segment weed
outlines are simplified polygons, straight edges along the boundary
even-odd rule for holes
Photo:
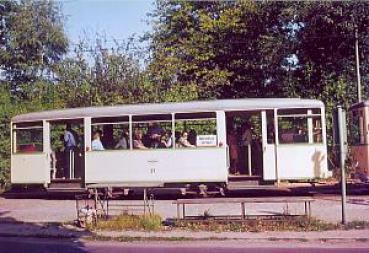
[[[114,231],[125,230],[135,230],[156,231],[162,229],[162,218],[158,215],[129,215],[123,214],[107,220],[97,220],[97,224],[89,225],[87,229],[94,230],[110,230]]]
[[[353,229],[364,229],[369,228],[369,222],[367,221],[351,221],[353,222],[348,222],[345,226],[344,224],[344,229],[348,230]]]

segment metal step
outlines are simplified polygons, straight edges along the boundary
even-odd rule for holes
[[[51,188],[80,188],[82,187],[81,183],[50,183],[48,188],[50,189]]]
[[[242,182],[249,181],[258,181],[258,182],[262,180],[262,177],[257,175],[252,176],[246,175],[234,175],[230,174],[228,177],[229,182],[233,182],[242,181]]]
[[[242,184],[242,182],[236,182],[238,183],[232,182],[227,185],[227,189],[232,191],[233,190],[263,190],[278,189],[277,187],[273,185],[255,184],[254,185],[250,184]]]
[[[260,181],[258,180],[248,180],[244,181],[229,181],[229,185],[236,186],[234,187],[241,186],[255,186],[260,185]]]
[[[48,187],[47,192],[52,193],[84,193],[88,191],[84,188],[49,188]]]
[[[78,183],[82,181],[82,179],[80,178],[67,179],[65,178],[54,178],[56,179],[52,179],[51,182],[52,183],[71,183],[78,182]]]
[[[82,188],[82,180],[80,179],[53,179],[49,185],[48,189],[78,189]]]

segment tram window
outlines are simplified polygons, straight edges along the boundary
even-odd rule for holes
[[[173,147],[172,128],[172,114],[159,114],[157,115],[139,115],[133,116],[132,120],[133,136],[133,149],[162,149],[169,148]]]
[[[363,134],[364,130],[364,119],[361,111],[352,111],[351,117],[350,130],[350,141],[352,145],[364,144],[364,138]]]
[[[182,114],[176,114],[175,119],[176,147],[180,148],[193,147],[212,147],[217,146],[217,136],[216,117],[216,113],[184,113]]]
[[[278,125],[279,141],[281,144],[302,143],[308,143],[308,132],[307,117],[281,117],[278,121]]]
[[[43,150],[43,132],[42,125],[41,123],[39,124],[34,124],[36,125],[28,124],[19,124],[15,125],[15,128],[13,132],[13,137],[15,148],[15,152],[18,153],[27,153],[42,152]]]
[[[129,149],[130,145],[129,140],[130,142],[129,125],[129,119],[127,115],[123,117],[105,118],[96,118],[92,119],[92,124],[91,128],[92,136],[92,140],[100,138],[101,146],[98,140],[95,141],[95,144],[99,147],[94,150],[124,150]]]

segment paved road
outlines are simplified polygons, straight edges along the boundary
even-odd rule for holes
[[[223,252],[228,253],[237,253],[241,252],[256,253],[262,252],[281,253],[313,253],[318,252],[331,253],[358,253],[369,252],[369,247],[368,243],[336,244],[327,244],[311,245],[304,243],[272,242],[265,244],[240,241],[214,241],[180,242],[136,242],[132,243],[112,242],[85,242],[66,240],[49,239],[0,237],[0,253],[21,253],[25,252],[30,253],[84,253],[88,252],[95,253],[112,253],[116,252],[133,253],[144,253],[148,252],[153,253],[219,253]]]
[[[6,220],[10,221],[33,222],[58,222],[73,221],[76,217],[75,200],[69,200],[31,199],[8,199],[0,196],[0,222]],[[330,222],[340,222],[341,218],[341,203],[340,196],[318,196],[316,200],[312,205],[312,215],[317,218]],[[369,196],[348,196],[347,213],[347,221],[364,220],[369,222]],[[222,204],[210,205],[197,205],[189,206],[187,210],[188,215],[203,215],[205,210],[214,215],[237,215],[241,212],[239,204],[232,204],[226,205]],[[286,209],[285,203],[276,203],[274,204],[251,204],[247,205],[248,214],[282,214]],[[155,211],[164,219],[176,216],[176,206],[172,204],[172,200],[155,200]],[[288,209],[291,213],[298,214],[302,214],[304,210],[302,203],[298,204],[289,204]],[[142,204],[142,200],[126,200],[124,204]]]

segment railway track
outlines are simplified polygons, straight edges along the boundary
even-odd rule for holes
[[[324,185],[296,187],[279,187],[281,188],[266,186],[259,186],[244,188],[229,189],[225,193],[224,198],[243,197],[262,197],[285,196],[285,197],[292,196],[310,196],[315,197],[319,196],[340,195],[340,184],[335,184],[333,185]],[[0,197],[7,198],[15,198],[23,199],[21,198],[36,199],[74,199],[75,195],[87,192],[87,190],[81,189],[76,190],[74,189],[57,192],[50,192],[40,188],[32,188],[34,189],[16,190],[11,190],[0,194]],[[185,197],[179,188],[157,188],[155,189],[150,189],[150,193],[154,195],[156,199],[171,200],[181,198],[198,198],[199,196],[198,192],[192,191],[187,191]],[[369,195],[369,184],[351,183],[347,187],[347,195]],[[123,197],[130,200],[142,199],[142,190],[138,189]],[[214,192],[213,194],[209,194],[205,197],[222,197]],[[119,195],[123,196],[123,194],[116,194]]]

